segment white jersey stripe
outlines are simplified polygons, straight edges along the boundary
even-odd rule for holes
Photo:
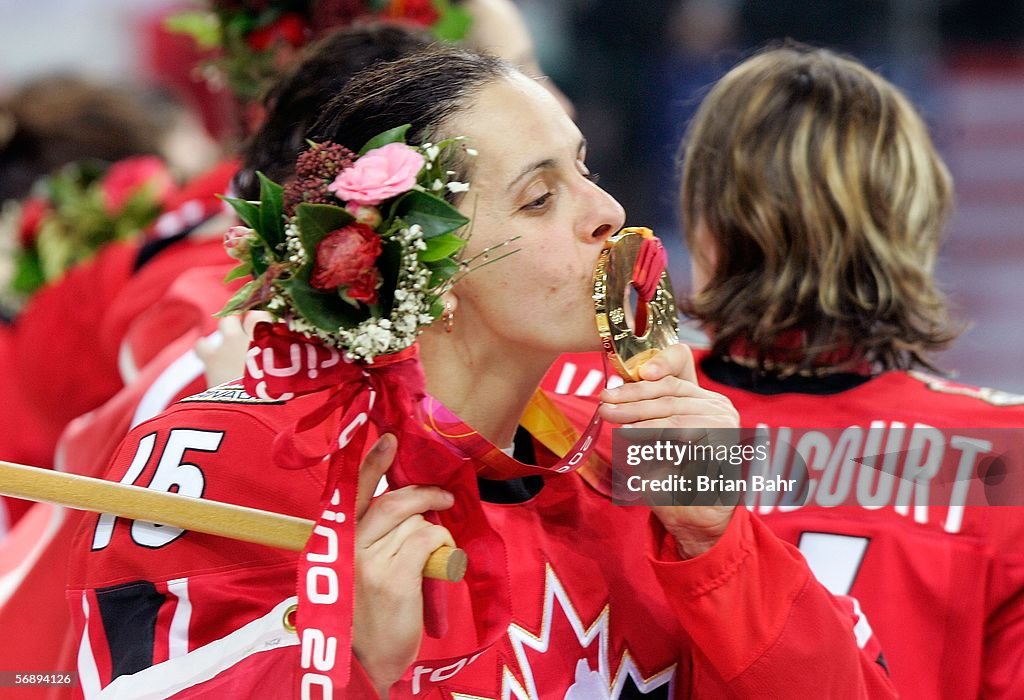
[[[138,404],[131,423],[132,428],[159,414],[169,406],[176,395],[205,372],[205,367],[201,359],[193,350],[189,350],[169,365],[145,392]],[[215,331],[208,339],[219,335],[219,331]]]
[[[867,617],[862,610],[858,600],[851,597],[849,599],[853,603],[854,610],[859,618],[854,627],[854,633],[858,647],[863,649],[873,636],[873,631],[868,621]]]
[[[82,592],[82,604],[84,619],[82,637],[79,649],[77,664],[80,684],[83,695],[86,700],[96,697],[100,690],[100,676],[91,646],[89,634],[90,630],[90,613],[87,593]]]
[[[188,578],[182,578],[167,582],[168,591],[178,599],[170,625],[168,643],[168,658],[173,659],[188,653],[189,645],[189,625],[192,611],[188,590]]]
[[[283,601],[267,614],[217,640],[184,655],[150,667],[134,674],[118,677],[98,695],[98,700],[159,700],[211,679],[245,659],[259,652],[299,644],[298,635],[284,630],[283,621],[287,609],[297,601],[294,596]]]

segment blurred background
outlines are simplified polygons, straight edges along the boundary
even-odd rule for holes
[[[626,207],[630,224],[653,226],[670,246],[673,277],[678,291],[689,288],[689,261],[681,244],[674,199],[678,184],[674,157],[684,128],[707,86],[749,52],[770,40],[790,37],[852,53],[904,89],[924,115],[952,171],[957,187],[957,207],[943,248],[938,275],[956,313],[969,326],[954,348],[939,359],[960,380],[1024,393],[1024,316],[1017,305],[1024,297],[1024,0],[578,0],[519,0],[534,34],[542,66],[577,105],[578,120],[590,143],[590,166]],[[192,67],[196,58],[189,39],[164,33],[161,19],[182,5],[156,0],[0,0],[0,94],[9,94],[26,80],[67,72],[152,88],[186,102],[211,134],[221,139],[232,129],[223,97],[206,89]]]

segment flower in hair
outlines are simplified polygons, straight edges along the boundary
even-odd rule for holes
[[[237,96],[245,100],[258,100],[281,74],[282,67],[298,57],[302,46],[336,29],[370,21],[385,21],[429,28],[438,41],[459,41],[465,36],[471,23],[471,17],[467,9],[449,0],[208,0],[200,8],[181,11],[169,17],[165,23],[169,30],[190,36],[201,51],[216,50],[218,56],[203,67],[203,74],[211,84],[220,87],[227,83]]]
[[[371,227],[360,223],[354,223],[329,233],[317,246],[315,263],[312,273],[310,284],[317,289],[329,291],[341,287],[343,294],[353,301],[374,304],[378,300],[377,289],[380,279],[376,264],[382,251],[381,239]]]
[[[423,169],[426,159],[421,153],[403,143],[391,143],[366,153],[353,165],[341,171],[327,189],[338,198],[353,204],[374,206],[386,199],[410,190],[415,185],[418,173]]]
[[[220,316],[261,308],[292,329],[345,352],[349,358],[371,363],[376,356],[400,352],[414,343],[421,329],[440,316],[444,308],[439,299],[474,262],[460,258],[467,239],[459,233],[470,221],[442,197],[451,176],[445,168],[451,149],[462,148],[461,138],[417,146],[405,144],[406,125],[373,137],[357,155],[334,142],[314,143],[298,159],[295,179],[283,188],[260,174],[261,193],[259,202],[225,198],[246,225],[232,229],[224,240],[231,254],[242,261],[228,278],[252,277],[225,306]],[[442,182],[437,193],[427,185]]]
[[[14,262],[0,280],[0,308],[13,315],[41,287],[60,278],[71,268],[89,259],[108,243],[138,236],[157,219],[178,187],[165,164],[153,156],[136,156],[111,164],[89,161],[69,164],[37,181],[31,196],[21,203],[10,201],[0,207],[0,238],[14,243],[14,249],[5,252]]]

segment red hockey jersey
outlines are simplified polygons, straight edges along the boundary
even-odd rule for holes
[[[884,649],[894,683],[904,698],[1016,698],[1024,696],[1024,525],[1022,475],[1014,471],[999,478],[1004,506],[953,506],[934,497],[882,507],[822,507],[829,500],[820,489],[805,507],[779,506],[765,499],[749,505],[779,537],[799,547],[815,574],[835,594],[851,595],[860,605]],[[825,446],[815,463],[854,469],[871,448],[855,441],[867,428],[890,433],[895,429],[933,433],[937,449],[953,453],[959,432],[969,437],[974,429],[1005,429],[1019,465],[1024,423],[1024,397],[959,384],[917,372],[890,371],[875,377],[834,377],[822,379],[755,380],[750,370],[695,350],[700,385],[731,398],[745,427],[768,426],[774,444],[798,445],[802,438]],[[604,379],[597,353],[566,356],[549,372],[544,384],[576,425],[586,420]],[[839,454],[854,444],[865,454]],[[839,470],[839,480],[854,481],[850,472]],[[811,477],[823,475],[812,462]],[[984,486],[975,479],[972,490]]]
[[[779,541],[749,511],[738,509],[723,539],[703,556],[680,562],[674,544],[646,508],[615,506],[572,474],[548,477],[539,491],[521,503],[485,503],[485,512],[507,546],[512,624],[496,644],[479,654],[436,669],[424,661],[413,664],[392,697],[463,698],[625,698],[629,697],[888,698],[893,692],[883,668],[858,648],[852,631],[857,621],[817,583],[794,548]],[[68,596],[81,640],[78,656],[82,689],[86,697],[112,683],[125,698],[142,692],[179,697],[279,697],[289,691],[300,654],[295,635],[284,630],[283,616],[295,593],[297,554],[103,515],[87,518],[75,541]],[[180,402],[163,415],[137,426],[119,449],[106,478],[306,517],[314,516],[325,477],[324,466],[286,472],[268,460],[276,432],[322,401],[318,393],[284,403],[250,398],[240,386],[223,385]],[[463,585],[449,584],[448,631],[441,639],[424,638],[420,659],[444,658],[446,649],[475,635]],[[347,698],[375,697],[356,662]]]

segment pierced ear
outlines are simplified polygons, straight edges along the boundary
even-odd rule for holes
[[[458,305],[458,299],[453,293],[447,292],[441,296],[441,301],[444,306],[444,310],[440,319],[446,333],[451,333],[454,331],[456,312]]]
[[[443,294],[440,299],[446,310],[452,314],[457,313],[459,302],[457,295],[452,291],[448,291]]]

